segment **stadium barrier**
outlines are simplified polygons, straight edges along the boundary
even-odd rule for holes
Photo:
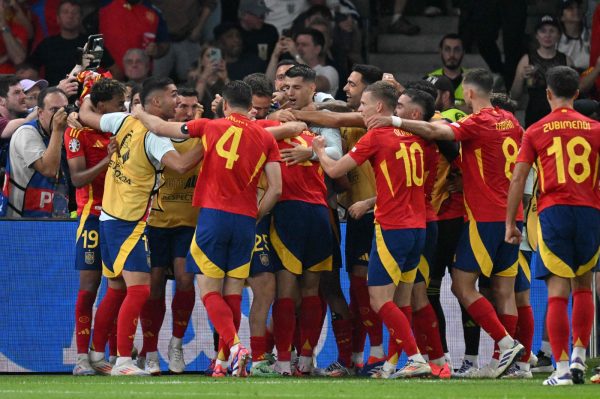
[[[71,372],[76,356],[74,321],[74,306],[78,289],[78,273],[74,269],[74,242],[77,224],[74,220],[15,221],[0,220],[0,363],[0,373],[27,372]],[[211,328],[201,301],[197,298],[192,318],[184,339],[184,354],[188,372],[204,370],[214,353]],[[464,348],[459,307],[449,288],[449,280],[446,276],[442,290],[442,302],[446,312],[448,341],[455,367],[459,362]],[[534,351],[538,349],[541,338],[541,328],[546,302],[546,288],[540,281],[534,281],[531,298],[536,320]],[[325,366],[336,359],[337,351],[328,316],[317,349],[319,366]],[[167,347],[172,332],[170,303],[174,290],[173,282],[169,282],[166,289],[167,311],[159,342],[159,350],[162,367],[166,371]],[[249,346],[248,314],[252,297],[250,290],[246,288],[242,305],[241,339]],[[486,335],[482,334],[480,354],[482,363],[487,362],[492,352],[492,342]],[[349,283],[345,269],[341,273],[342,287],[347,298]],[[135,346],[141,349],[141,331],[138,330]],[[107,285],[103,281],[98,298],[103,296]],[[346,224],[342,224],[342,238]]]

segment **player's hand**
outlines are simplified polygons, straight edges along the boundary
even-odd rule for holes
[[[79,121],[77,112],[73,112],[68,115],[67,120],[67,125],[72,128],[75,129],[81,129],[84,127],[83,126]]]
[[[370,130],[376,128],[391,126],[392,126],[392,118],[389,116],[385,116],[377,114],[376,114],[367,118],[365,121],[368,130]]]
[[[312,157],[312,149],[303,145],[292,142],[290,143],[294,148],[287,148],[280,151],[282,160],[289,165],[293,165],[298,164],[304,162],[308,160]]]
[[[402,92],[405,90],[404,86],[398,82],[395,78],[393,74],[389,73],[384,73],[382,78],[382,82],[383,81],[393,86],[397,91]]]
[[[462,175],[459,173],[453,173],[451,174],[450,174],[446,184],[446,188],[448,192],[453,193],[462,192],[463,190],[463,182]]]
[[[199,119],[201,118],[203,113],[204,113],[204,107],[202,104],[198,103],[197,102],[197,107],[194,115],[194,119]]]
[[[131,116],[132,116],[137,119],[139,119],[140,116],[144,111],[143,107],[142,109],[142,104],[135,104],[135,105],[131,107]]]
[[[109,141],[109,143],[107,149],[108,157],[111,157],[113,153],[117,152],[118,148],[118,144],[116,138],[117,137],[112,136]]]
[[[521,231],[517,228],[515,224],[511,224],[513,225],[506,225],[505,237],[505,241],[510,244],[517,245],[521,243],[522,239],[522,235]]]
[[[26,122],[30,122],[34,120],[38,119],[39,111],[39,109],[36,105],[30,113],[29,113],[25,119]]]
[[[366,201],[359,201],[351,205],[348,209],[348,211],[351,217],[357,220],[361,218],[370,208]]]
[[[318,136],[320,137],[317,137],[313,140],[312,145],[313,149],[317,155],[318,157],[325,149],[325,140],[322,136]]]
[[[211,103],[211,111],[216,114],[217,107],[218,105],[222,100],[222,96],[218,94],[216,94],[214,99]]]
[[[67,126],[67,114],[64,108],[64,106],[57,111],[55,113],[52,118],[52,129],[53,135],[55,131],[58,134],[63,134]]]
[[[69,97],[78,93],[79,85],[75,77],[71,76],[67,76],[65,79],[61,80],[57,86],[60,89]]]
[[[269,114],[268,117],[269,120],[277,120],[281,122],[285,122],[296,121],[296,118],[290,110],[282,109]]]

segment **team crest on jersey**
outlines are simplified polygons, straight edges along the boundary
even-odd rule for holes
[[[75,152],[79,151],[80,147],[80,143],[78,139],[76,138],[71,138],[69,142],[69,149],[71,152]]]
[[[85,253],[85,263],[89,265],[93,265],[95,262],[95,254],[93,251],[89,251]]]
[[[269,255],[267,254],[260,254],[260,260],[262,265],[265,266],[269,266],[270,262]]]

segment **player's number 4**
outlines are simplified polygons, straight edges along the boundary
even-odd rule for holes
[[[221,157],[226,159],[225,169],[232,169],[235,163],[239,158],[238,149],[242,134],[243,129],[239,127],[235,126],[230,126],[219,139],[216,144],[216,148],[217,154]],[[229,150],[225,150],[225,144],[231,140]]]

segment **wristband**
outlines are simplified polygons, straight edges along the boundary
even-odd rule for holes
[[[402,124],[402,118],[396,116],[392,116],[392,126],[397,127],[395,128],[400,128]]]

